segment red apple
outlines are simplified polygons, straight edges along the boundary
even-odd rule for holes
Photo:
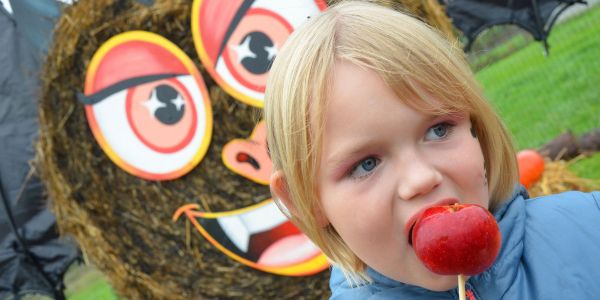
[[[412,231],[412,244],[417,255],[427,268],[435,273],[443,275],[457,275],[461,274],[471,276],[482,272],[491,266],[498,255],[501,243],[501,236],[498,225],[488,210],[478,205],[470,204],[455,204],[443,206],[437,206],[426,209],[416,222]]]

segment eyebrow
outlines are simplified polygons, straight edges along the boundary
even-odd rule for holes
[[[171,73],[169,74],[160,74],[144,76],[135,77],[124,80],[116,83],[98,91],[98,92],[88,95],[78,92],[77,97],[79,102],[86,105],[93,105],[100,102],[105,99],[109,96],[115,93],[128,88],[146,83],[155,81],[163,79],[171,78],[187,74],[179,74]]]
[[[218,51],[218,56],[221,56],[231,36],[246,13],[251,7],[256,0],[245,0],[240,6],[236,12],[230,23],[224,36]]]
[[[342,149],[342,150],[334,152],[326,158],[325,164],[333,169],[333,172],[337,174],[339,169],[342,167],[346,167],[348,161],[352,162],[365,152],[369,147],[365,146],[365,144],[359,144],[357,145],[353,145]]]

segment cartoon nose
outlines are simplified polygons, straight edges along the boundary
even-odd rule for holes
[[[398,185],[398,196],[404,200],[412,200],[417,198],[430,192],[440,184],[442,180],[442,175],[436,167],[427,161],[416,156],[412,159],[404,161],[406,162],[401,168],[402,175],[400,178]]]
[[[222,151],[222,156],[224,164],[231,170],[240,175],[260,184],[267,185],[269,181],[272,170],[272,162],[267,152],[266,137],[266,128],[264,122],[260,122],[255,128],[249,139],[236,139],[231,141],[225,145]]]

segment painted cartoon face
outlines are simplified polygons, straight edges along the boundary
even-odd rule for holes
[[[160,36],[147,32],[133,31],[118,35],[108,40],[95,54],[88,69],[84,96],[80,99],[86,106],[87,119],[97,141],[113,162],[128,172],[144,179],[157,180],[175,179],[185,174],[197,165],[208,150],[212,131],[212,117],[211,106],[202,79],[190,59],[176,46]],[[260,203],[226,212],[201,212],[196,204],[182,206],[173,214],[174,221],[184,214],[203,236],[226,255],[248,266],[271,273],[293,276],[311,275],[325,269],[329,266],[321,251],[281,213],[271,199],[263,199]],[[244,86],[264,91],[264,80],[276,51],[300,20],[295,20],[296,12],[309,14],[317,7],[312,0],[309,5],[295,12],[288,3],[275,2],[269,11],[265,6],[270,1],[218,2],[205,1],[205,9],[234,6],[237,10],[229,11],[239,15],[235,25],[223,28],[230,30],[227,41],[239,41],[240,45],[227,44],[218,61]],[[261,185],[267,185],[272,167],[267,153],[265,124],[261,121],[248,139],[236,139],[227,143],[222,150],[222,163],[234,173]],[[203,22],[226,14],[227,9],[214,15],[203,15]],[[219,31],[219,26],[211,28],[210,35]],[[261,87],[254,86],[252,82],[260,82]]]
[[[262,107],[268,71],[280,48],[291,33],[310,16],[326,8],[325,2],[318,0],[293,0],[289,1],[267,0],[222,1],[218,0],[196,0],[193,5],[192,16],[192,30],[196,49],[203,63],[211,75],[223,89],[236,98],[241,101],[254,106]]]
[[[474,203],[488,208],[488,189],[485,178],[483,155],[477,138],[472,135],[470,117],[465,113],[438,116],[418,111],[403,103],[375,72],[344,62],[338,62],[335,67],[335,74],[331,96],[327,105],[321,165],[318,171],[319,194],[326,217],[345,242],[362,261],[379,272],[398,281],[440,291],[456,287],[456,277],[436,275],[428,270],[416,256],[408,238],[411,226],[416,221],[415,217],[427,207],[455,203]]]
[[[272,253],[289,253],[273,245],[296,246],[304,245],[302,240],[271,205],[269,187],[249,178],[262,178],[259,173],[244,175],[244,164],[255,170],[252,161],[256,160],[262,171],[264,163],[252,148],[238,147],[243,144],[260,145],[255,142],[256,108],[234,99],[221,88],[207,75],[195,52],[190,25],[193,1],[144,1],[153,3],[144,6],[138,1],[104,1],[82,0],[65,11],[57,28],[45,75],[48,84],[40,98],[40,109],[47,117],[40,120],[40,128],[61,130],[43,130],[44,155],[49,170],[58,175],[48,182],[53,192],[58,222],[79,241],[83,249],[98,265],[103,273],[117,282],[113,287],[122,298],[225,299],[235,298],[280,299],[306,298],[319,299],[328,296],[327,271],[308,276],[306,270],[292,268],[301,258],[272,256]],[[127,93],[134,99],[144,84],[155,85],[164,84],[180,92],[186,102],[184,87],[191,96],[190,82],[179,82],[191,73],[195,84],[199,84],[195,74],[177,52],[157,41],[130,37],[128,45],[147,45],[156,51],[138,48],[122,58],[107,47],[102,57],[120,57],[119,63],[110,64],[104,59],[95,63],[97,69],[105,69],[110,65],[114,79],[93,84],[86,88],[86,77],[91,76],[87,83],[100,81],[99,75],[86,75],[93,58],[112,33],[142,30],[166,37],[190,57],[206,82],[211,100],[204,104],[194,101],[197,124],[206,123],[206,130],[195,129],[194,136],[205,131],[209,146],[200,162],[183,176],[164,181],[135,177],[115,164],[108,154],[115,154],[98,145],[107,141],[96,138],[104,131],[91,132],[87,110],[95,116],[97,106],[107,101],[102,93],[107,87],[124,82],[122,104],[113,107],[124,125],[130,126],[125,112]],[[185,217],[174,223],[168,222],[177,208],[188,203],[198,203],[206,218],[194,217],[198,224],[213,223],[223,227],[233,242],[218,240],[241,259],[235,260],[198,232],[192,220]],[[172,118],[161,114],[166,110],[177,110],[178,97],[156,95],[157,100],[168,107],[157,106],[155,121],[168,121]],[[240,151],[233,157],[239,171],[232,171],[225,166],[222,149],[231,141]],[[147,147],[130,128],[124,138],[129,142],[141,143],[142,151],[158,152]],[[230,230],[237,227],[228,225],[238,221],[244,230]],[[156,161],[166,161],[166,155],[155,154]],[[210,225],[204,225],[213,236],[219,237]],[[146,101],[150,99],[154,86],[149,86]],[[133,74],[124,70],[135,67],[139,70]],[[140,117],[151,117],[147,109]],[[151,137],[145,143],[157,143]],[[174,139],[167,148],[178,144]],[[112,44],[112,49],[126,42]],[[190,111],[184,104],[184,115]],[[206,108],[206,118],[200,111]],[[299,276],[279,276],[285,273]],[[175,80],[183,86],[172,85]],[[78,89],[83,97],[76,97]],[[152,62],[156,58],[163,63]],[[273,242],[261,242],[267,238]]]
[[[202,159],[209,145],[212,129],[212,115],[210,102],[203,80],[191,60],[176,46],[161,36],[152,33],[140,31],[132,31],[115,36],[106,42],[96,53],[92,59],[87,72],[84,95],[80,100],[85,104],[87,119],[95,138],[112,161],[127,172],[145,179],[156,180],[166,180],[180,177],[196,166]]]

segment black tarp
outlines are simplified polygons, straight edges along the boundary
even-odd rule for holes
[[[54,23],[60,13],[57,2],[45,0],[17,0],[12,3],[13,15],[0,6],[0,299],[20,298],[24,294],[38,293],[59,299],[62,295],[62,278],[69,265],[78,257],[79,253],[73,242],[58,237],[55,218],[47,207],[48,200],[42,184],[30,167],[29,163],[34,156],[34,144],[38,132],[37,107],[40,83],[38,76],[49,41]]]
[[[487,28],[497,25],[514,24],[531,33],[535,40],[543,42],[546,52],[548,49],[547,38],[552,27],[557,18],[565,9],[574,4],[579,3],[584,4],[587,2],[580,0],[440,0],[441,3],[445,5],[446,13],[451,19],[454,26],[462,32],[467,39],[465,50],[469,51],[476,37]]]

